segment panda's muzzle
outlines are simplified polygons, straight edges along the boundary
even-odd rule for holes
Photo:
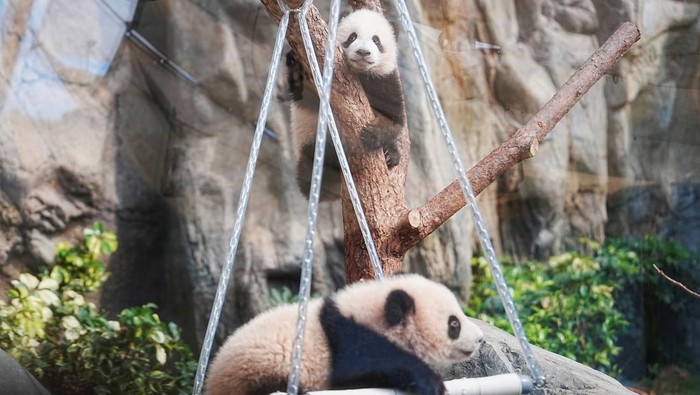
[[[455,348],[452,353],[455,357],[455,359],[463,361],[470,358],[478,351],[480,347],[485,341],[483,336],[476,338],[473,346],[469,346],[464,348]]]

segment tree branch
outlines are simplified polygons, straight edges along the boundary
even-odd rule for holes
[[[397,142],[402,157],[399,165],[388,171],[383,152],[367,152],[362,148],[359,137],[365,122],[373,116],[368,100],[357,78],[348,72],[340,47],[336,53],[331,104],[366,217],[386,274],[400,270],[406,252],[432,232],[466,204],[457,180],[421,207],[411,210],[407,206],[405,198],[405,183],[410,145],[406,128]],[[467,173],[476,195],[482,191],[500,175],[519,162],[536,155],[539,144],[561,119],[591,87],[596,82],[607,73],[639,37],[639,30],[632,24],[626,22],[584,64],[539,112],[509,139],[483,159]],[[346,263],[346,282],[351,283],[360,279],[374,277],[364,244],[346,188],[342,190],[345,259]],[[315,7],[311,6],[308,13],[308,20],[312,38],[319,64],[323,65],[324,47],[328,32],[327,25]],[[307,73],[309,69],[299,29],[298,13],[294,13],[290,21],[287,40]],[[348,0],[353,9],[366,8],[382,11],[380,0]],[[283,14],[276,0],[260,0],[277,24]],[[303,0],[285,0],[293,10],[302,6]]]
[[[698,293],[686,287],[685,285],[678,281],[671,278],[667,275],[660,269],[654,264],[653,266],[657,273],[663,277],[665,279],[670,282],[675,286],[679,288],[692,296],[693,296],[700,299],[700,293]]]
[[[608,72],[640,37],[639,29],[633,24],[629,22],[622,25],[598,50],[594,52],[578,71],[569,79],[544,107],[509,139],[503,143],[468,171],[468,176],[475,193],[479,194],[499,176],[518,163],[536,155],[540,143],[555,126],[602,76]],[[457,179],[423,206],[409,211],[405,214],[396,232],[403,242],[398,252],[404,253],[434,231],[466,204]]]

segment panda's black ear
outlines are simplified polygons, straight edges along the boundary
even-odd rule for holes
[[[400,26],[399,22],[393,19],[389,19],[388,21],[394,33],[394,38],[397,39],[398,39],[399,33],[399,26]]]
[[[387,297],[385,304],[385,308],[384,313],[387,324],[391,327],[402,323],[407,316],[415,313],[415,303],[413,299],[406,291],[399,289],[392,291]]]

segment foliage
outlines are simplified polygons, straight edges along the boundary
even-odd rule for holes
[[[627,323],[620,312],[615,309],[613,294],[617,283],[616,276],[610,276],[596,257],[573,252],[551,257],[547,263],[529,262],[517,265],[506,262],[504,266],[504,274],[519,313],[528,339],[538,346],[609,373],[614,371],[612,359],[621,349],[614,342]],[[507,331],[511,330],[485,260],[478,258],[473,261],[474,279],[471,302],[467,312]],[[634,266],[617,266],[617,276],[628,275],[635,271]],[[611,257],[610,263],[617,258]]]
[[[609,252],[621,251],[633,251],[639,259],[625,264],[632,264],[637,266],[636,275],[623,279],[629,283],[640,283],[644,286],[646,297],[661,303],[666,307],[676,312],[683,310],[693,299],[683,291],[672,285],[655,272],[654,264],[672,277],[682,272],[689,273],[700,270],[700,264],[682,244],[674,240],[664,240],[654,236],[648,235],[639,240],[629,241],[622,239],[612,239],[603,247]]]
[[[270,294],[268,298],[269,307],[272,308],[284,305],[291,304],[299,304],[299,295],[297,292],[293,292],[292,289],[286,286],[282,286],[280,287],[276,287],[270,288]],[[321,297],[319,293],[313,292],[309,295],[312,299]]]
[[[280,288],[271,288],[269,297],[268,301],[271,307],[275,307],[287,304],[298,303],[299,299],[298,294],[292,292],[289,287],[284,286]]]
[[[612,360],[622,351],[616,342],[627,324],[616,299],[620,290],[633,283],[641,283],[653,298],[666,302],[674,309],[681,309],[690,299],[687,295],[680,296],[679,291],[659,277],[651,266],[655,262],[660,268],[673,270],[687,264],[691,254],[676,241],[665,241],[653,236],[646,236],[642,240],[630,242],[615,238],[602,245],[589,240],[582,241],[584,248],[593,252],[589,255],[576,252],[568,252],[551,258],[545,263],[531,261],[519,265],[504,261],[504,274],[519,313],[528,339],[536,345],[565,356],[610,374],[619,374]],[[472,265],[475,280],[472,287],[472,295],[467,313],[510,332],[510,327],[485,259],[474,258]]]
[[[24,273],[12,282],[13,289],[8,292],[9,304],[0,300],[0,348],[5,349],[55,394],[110,393],[186,393],[192,381],[196,364],[189,349],[181,340],[179,330],[175,324],[166,324],[160,321],[153,304],[123,310],[115,320],[111,320],[89,300],[89,293],[99,291],[109,275],[99,257],[108,256],[117,249],[117,240],[114,233],[103,230],[102,225],[98,223],[84,230],[84,242],[76,247],[62,242],[57,247],[55,266],[41,270],[38,276]]]

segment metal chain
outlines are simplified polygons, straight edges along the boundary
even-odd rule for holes
[[[199,359],[192,395],[201,395],[213,341],[222,310],[223,304],[234,263],[237,249],[240,238],[254,174],[269,109],[277,76],[289,19],[289,9],[285,7],[284,12],[280,22],[270,65],[270,71],[266,84],[260,111],[245,173],[234,224],[233,233],[229,243],[229,250],[220,277],[206,332]]]
[[[502,269],[498,261],[484,222],[476,203],[475,194],[467,178],[466,172],[459,157],[454,140],[431,79],[421,50],[418,44],[418,40],[404,0],[393,0],[404,27],[408,34],[408,38],[412,47],[412,52],[417,64],[430,102],[438,122],[440,130],[453,162],[462,191],[470,207],[485,256],[490,267],[492,275],[510,323],[519,342],[529,369],[537,386],[544,386],[546,379],[536,359],[528,342],[504,277]]]
[[[314,160],[312,172],[312,179],[309,196],[308,221],[302,264],[302,270],[300,283],[298,313],[295,337],[292,350],[291,367],[287,388],[287,395],[296,395],[298,391],[301,366],[302,349],[307,315],[307,310],[310,294],[310,285],[312,276],[313,244],[316,228],[317,216],[325,150],[330,91],[332,83],[333,65],[336,44],[335,40],[337,29],[340,5],[339,0],[333,0],[331,4],[328,39],[325,55],[325,61],[323,73],[323,79],[315,79],[323,82],[323,89],[319,89],[320,106],[315,145]],[[310,39],[306,17],[309,8],[313,0],[307,0],[301,8],[299,18],[299,22],[303,37]],[[307,56],[314,53],[307,49]]]

